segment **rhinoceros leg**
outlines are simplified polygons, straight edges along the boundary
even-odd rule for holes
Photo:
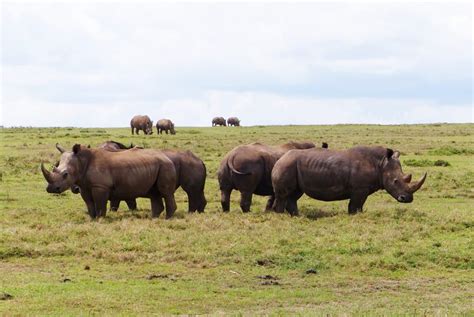
[[[118,210],[120,204],[120,200],[110,200],[110,210],[115,212],[116,211]]]
[[[298,216],[299,213],[297,205],[297,201],[294,199],[288,199],[287,201],[286,208],[288,212],[291,216]]]
[[[269,211],[274,210],[274,206],[275,196],[273,195],[268,199],[265,209],[265,211]]]
[[[156,218],[160,216],[160,215],[164,209],[163,201],[162,200],[161,196],[157,197],[152,197],[151,200],[152,214],[152,218]]]
[[[279,213],[283,213],[287,204],[287,197],[280,195],[276,195],[275,197],[274,208],[275,212]]]
[[[348,209],[349,214],[354,214],[363,210],[363,206],[368,196],[368,194],[364,192],[358,192],[353,194],[352,194],[349,202]]]
[[[91,195],[90,191],[85,190],[81,190],[80,192],[81,196],[86,204],[88,211],[88,213],[91,218],[95,218],[96,215],[94,202]]]
[[[244,213],[250,212],[250,207],[252,202],[252,198],[253,192],[246,191],[242,191],[241,194],[241,199],[240,204],[241,208]]]
[[[199,203],[197,209],[199,213],[205,212],[204,211],[207,204],[207,201],[205,197],[204,192],[201,192],[200,195]]]
[[[137,209],[137,204],[135,199],[131,200],[126,200],[126,203],[130,211],[136,211]]]
[[[92,192],[92,197],[94,201],[95,211],[95,215],[97,218],[100,217],[104,217],[106,216],[107,208],[108,195],[108,191],[101,189],[93,189]]]
[[[299,191],[297,191],[295,192],[289,196],[286,204],[286,208],[290,215],[293,216],[298,216],[299,214],[299,212],[297,204],[297,200],[301,197],[303,193]]]
[[[233,189],[221,189],[221,202],[222,208],[224,212],[229,212],[230,208],[230,198],[232,190]]]
[[[169,194],[171,195],[167,195],[164,197],[166,208],[166,219],[168,219],[172,218],[177,207],[176,204],[174,197],[174,194]]]
[[[187,192],[188,200],[188,212],[191,213],[195,212],[198,208],[199,202],[199,196],[194,193],[190,191]]]

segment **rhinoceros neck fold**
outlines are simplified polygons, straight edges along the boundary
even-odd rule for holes
[[[86,175],[89,165],[91,157],[91,155],[90,151],[83,151],[78,157],[79,166],[78,167],[78,171],[79,177],[77,181],[76,180],[76,184],[80,186],[85,180]]]

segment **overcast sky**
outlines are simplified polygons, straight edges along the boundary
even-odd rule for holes
[[[147,114],[153,119],[170,118],[179,126],[209,126],[213,116],[239,116],[243,125],[288,124],[470,122],[474,122],[472,97],[473,63],[472,4],[343,4],[307,3],[213,4],[93,3],[77,4],[55,3],[31,4],[2,2],[1,18],[1,74],[1,124],[5,126],[63,126],[104,127],[127,126],[134,114]]]

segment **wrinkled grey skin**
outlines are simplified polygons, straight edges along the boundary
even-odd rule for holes
[[[426,174],[417,182],[412,183],[410,174],[403,174],[399,158],[400,152],[382,147],[366,147],[360,146],[338,152],[337,150],[317,151],[313,149],[287,152],[275,165],[272,172],[272,182],[275,193],[275,210],[282,213],[286,207],[291,215],[297,215],[298,211],[296,202],[304,193],[315,199],[325,201],[349,200],[348,210],[351,215],[361,210],[368,196],[379,190],[384,189],[398,201],[402,203],[409,203],[413,201],[413,195],[423,184],[426,178]]]
[[[240,120],[236,117],[229,117],[227,120],[227,125],[230,126],[240,126]]]
[[[304,149],[316,147],[313,143],[309,142],[297,143],[299,142],[291,142],[277,147],[268,146],[260,143],[255,143],[239,146],[230,151],[222,160],[218,172],[218,179],[221,192],[221,204],[224,212],[228,212],[230,208],[230,196],[233,189],[239,190],[241,194],[240,206],[243,212],[249,212],[253,194],[264,196],[270,196],[266,208],[268,210],[272,210],[274,198],[273,188],[271,182],[271,172],[276,161],[286,152],[293,149]]]
[[[203,212],[207,204],[207,201],[204,194],[204,190],[206,177],[206,167],[202,160],[200,159],[190,151],[161,150],[173,163],[175,167],[177,183],[176,184],[176,188],[181,187],[186,193],[188,197],[188,212]],[[110,141],[103,144],[101,147],[111,151],[120,151],[128,148],[122,144],[114,141]],[[120,204],[120,200],[116,201],[111,201],[111,210],[117,210]],[[136,200],[127,200],[126,202],[129,207],[134,205],[136,210]]]
[[[159,134],[162,134],[163,130],[167,135],[169,131],[172,135],[176,134],[174,127],[174,123],[171,120],[167,119],[161,119],[157,122],[156,126],[158,135]]]
[[[226,122],[225,118],[221,117],[217,117],[213,118],[212,122],[212,126],[226,126]]]
[[[146,115],[137,115],[132,118],[132,119],[130,123],[132,135],[133,135],[135,131],[138,136],[140,130],[142,130],[143,131],[145,135],[149,135],[153,134],[153,121]]]
[[[104,217],[106,213],[107,200],[130,200],[139,197],[148,197],[151,201],[152,217],[158,217],[164,209],[162,198],[166,202],[166,219],[172,217],[176,208],[174,194],[176,183],[176,173],[173,163],[163,154],[155,151],[134,149],[120,152],[112,152],[102,149],[92,149],[76,144],[70,153],[57,145],[62,154],[59,164],[49,171],[41,164],[42,173],[48,183],[47,193],[61,193],[70,188],[74,191],[80,188],[81,195],[86,204],[89,214],[91,218]],[[130,175],[130,169],[133,169],[134,173]]]

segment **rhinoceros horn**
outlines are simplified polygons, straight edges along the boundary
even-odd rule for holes
[[[51,184],[52,180],[51,173],[45,168],[43,163],[41,163],[41,168],[43,175],[49,184],[50,182]]]
[[[405,175],[403,177],[403,181],[406,183],[410,183],[412,179],[412,175],[410,174]]]
[[[56,143],[56,147],[60,153],[64,153],[66,150],[60,145],[58,144],[60,143]]]
[[[418,182],[410,184],[409,186],[409,190],[412,194],[413,193],[420,189],[423,184],[424,183],[427,176],[427,173],[424,174],[424,175]]]

